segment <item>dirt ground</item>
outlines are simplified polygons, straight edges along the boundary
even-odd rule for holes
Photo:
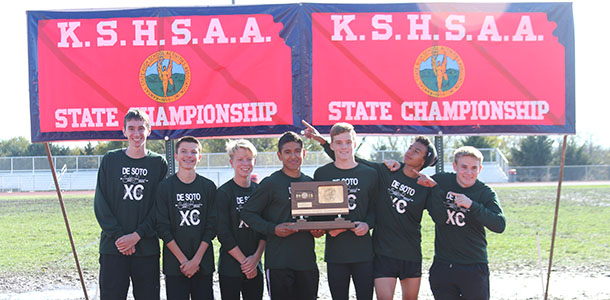
[[[15,276],[7,277],[0,274],[0,300],[53,300],[84,299],[83,293],[77,273],[73,274],[43,274],[39,276]],[[549,299],[610,299],[610,270],[604,265],[599,268],[593,268],[576,272],[564,271],[553,271],[551,275]],[[543,286],[539,272],[531,270],[516,270],[504,272],[492,272],[491,279],[491,291],[492,299],[542,299],[543,292]],[[99,299],[96,274],[85,274],[89,299]],[[321,271],[318,299],[331,299],[324,270],[324,266],[320,266]],[[427,280],[427,272],[424,272],[420,292],[420,299],[433,299]],[[214,280],[215,299],[220,299],[217,279]],[[395,299],[400,299],[400,287],[397,287]],[[161,299],[166,299],[162,280]],[[355,299],[352,286],[350,299]],[[129,299],[133,299],[130,295]]]

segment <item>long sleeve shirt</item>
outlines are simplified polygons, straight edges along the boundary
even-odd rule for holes
[[[218,238],[221,244],[218,266],[218,273],[225,276],[239,277],[243,276],[241,269],[241,264],[228,252],[237,246],[245,256],[249,256],[255,253],[261,240],[264,239],[264,235],[260,234],[249,227],[247,223],[242,220],[239,214],[242,209],[258,186],[257,183],[252,182],[249,188],[240,187],[232,178],[218,189],[216,196],[216,202],[218,214],[218,223],[217,228]],[[262,266],[259,261],[259,267],[262,272]]]
[[[496,194],[491,187],[477,180],[474,185],[467,188],[461,187],[457,182],[455,173],[440,173],[433,176],[438,185],[433,188],[432,196],[430,200],[429,212],[435,223],[435,261],[447,263],[472,264],[477,263],[488,263],[486,234],[485,228],[497,233],[501,233],[505,230],[506,224],[505,218]],[[449,192],[464,194],[473,201],[469,209],[456,206]]]
[[[168,168],[164,157],[149,150],[143,158],[133,159],[126,155],[124,149],[116,149],[108,152],[103,158],[98,173],[96,189],[94,199],[94,209],[97,220],[102,230],[100,240],[99,254],[122,255],[115,246],[115,241],[123,235],[137,232],[142,239],[135,246],[135,256],[159,255],[159,246],[154,221],[154,196],[157,185],[166,175]]]
[[[310,177],[301,173],[298,179],[288,176],[280,170],[275,172],[263,180],[243,208],[241,212],[242,219],[254,230],[266,236],[267,240],[265,251],[265,267],[269,269],[290,269],[298,271],[317,270],[316,258],[313,237],[309,231],[300,231],[285,237],[275,236],[275,226],[285,222],[296,222],[292,216],[291,208],[290,183],[312,181]]]
[[[205,275],[211,274],[214,270],[214,258],[212,241],[215,237],[216,217],[216,209],[215,205],[216,187],[212,181],[198,174],[193,182],[187,184],[182,182],[175,174],[160,183],[157,194],[156,201],[157,231],[164,243],[163,258],[163,272],[168,275],[181,275],[180,262],[166,245],[174,240],[187,259],[193,259],[202,242],[206,242],[208,246],[200,263],[200,272]]]
[[[378,187],[377,172],[373,169],[363,164],[359,164],[355,167],[350,169],[339,169],[332,162],[317,169],[314,174],[314,180],[319,181],[345,181],[348,186],[348,201],[349,215],[344,217],[349,220],[364,222],[372,229],[375,225],[375,208],[374,204],[379,194]],[[372,240],[370,233],[368,232],[363,236],[356,236],[353,231],[348,230],[334,237],[326,234],[325,257],[325,261],[333,263],[351,263],[372,261],[374,256]]]

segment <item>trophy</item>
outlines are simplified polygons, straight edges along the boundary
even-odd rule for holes
[[[315,181],[313,182],[295,182],[291,183],[291,206],[292,216],[297,219],[296,223],[291,227],[301,230],[322,229],[326,230],[335,229],[345,229],[354,228],[355,224],[350,221],[346,220],[341,216],[349,214],[348,201],[348,189],[347,184],[343,181]],[[306,216],[336,216],[335,220],[324,221],[308,220],[304,218]]]

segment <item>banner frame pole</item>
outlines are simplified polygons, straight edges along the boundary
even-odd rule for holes
[[[444,172],[444,153],[443,140],[443,136],[439,134],[439,135],[434,137],[434,141],[437,152],[437,162],[435,166],[435,170],[437,174],[440,173]]]
[[[550,282],[550,278],[552,266],[552,261],[553,257],[555,240],[557,227],[559,206],[560,200],[561,190],[563,179],[566,152],[567,144],[567,135],[564,135],[563,140],[562,150],[561,157],[560,171],[558,181],[555,209],[553,225],[551,241],[548,269],[547,274],[546,287],[544,295],[544,300],[548,300],[548,294]]]
[[[166,179],[167,178],[175,174],[176,170],[175,169],[175,162],[174,157],[175,151],[174,144],[173,140],[167,136],[164,138],[165,142],[165,146],[166,154],[165,154],[168,165],[168,171],[166,175]]]
[[[71,246],[73,255],[76,265],[80,280],[84,295],[86,300],[89,300],[85,282],[79,260],[73,237],[64,203],[61,191],[57,177],[50,149],[48,142],[45,142],[45,147],[50,168],[54,182],[59,202],[63,216],[67,232]]]

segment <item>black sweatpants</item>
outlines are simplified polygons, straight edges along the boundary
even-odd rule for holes
[[[244,300],[261,300],[263,296],[263,274],[259,271],[256,277],[248,280],[245,276],[237,277],[219,275],[219,281],[221,296],[222,300],[240,300],[240,292]]]
[[[433,262],[429,274],[429,280],[431,289],[436,300],[449,300],[458,299],[481,300],[488,300],[490,297],[489,272],[488,265],[483,263],[477,264],[453,264]]]
[[[360,300],[370,300],[373,296],[373,287],[374,283],[373,274],[373,262],[349,263],[327,263],[327,267],[328,283],[333,300],[347,300],[349,297],[349,292],[350,278],[353,280],[357,299]]]
[[[167,300],[213,300],[214,298],[212,284],[212,274],[204,275],[198,272],[190,278],[183,275],[165,275],[166,289]]]
[[[267,269],[267,279],[270,298],[273,300],[283,300],[287,299],[302,300],[315,300],[317,297],[319,274],[318,270],[298,271],[287,269]]]
[[[135,256],[101,254],[99,260],[100,265],[99,276],[100,300],[117,300],[126,299],[131,279],[133,291],[133,295],[136,300],[156,300],[160,299],[160,276],[159,255],[142,257]]]

